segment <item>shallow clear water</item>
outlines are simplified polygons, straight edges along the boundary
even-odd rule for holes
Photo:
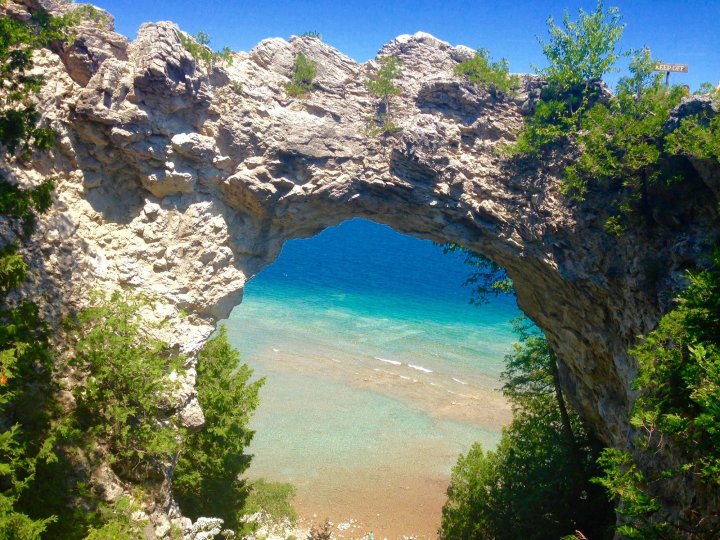
[[[502,425],[509,420],[509,410],[497,389],[504,356],[515,339],[510,321],[519,314],[513,297],[502,297],[481,308],[468,304],[469,290],[462,285],[469,272],[461,255],[446,255],[433,243],[401,235],[384,226],[354,219],[310,239],[287,242],[279,259],[248,284],[242,305],[235,309],[227,323],[231,342],[241,350],[243,360],[267,379],[253,424],[257,432],[250,450],[256,455],[249,475],[296,483],[302,507],[311,512],[348,513],[335,519],[380,514],[372,509],[352,509],[379,485],[400,486],[407,491],[440,490],[432,506],[436,522],[449,471],[457,456],[478,439],[487,447],[495,446]]]

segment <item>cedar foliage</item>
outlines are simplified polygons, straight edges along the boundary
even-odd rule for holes
[[[482,254],[467,249],[457,244],[449,243],[442,246],[444,253],[461,253],[464,257],[464,263],[472,268],[472,272],[462,285],[472,287],[471,292],[470,303],[479,306],[486,304],[493,297],[513,292],[513,283],[504,268]]]
[[[245,364],[241,365],[238,351],[232,348],[228,342],[226,328],[222,326],[217,335],[208,341],[198,356],[196,387],[199,401],[205,416],[205,424],[200,430],[186,435],[175,471],[173,489],[184,515],[194,518],[210,515],[223,518],[226,528],[237,529],[242,526],[241,514],[250,488],[240,476],[250,465],[251,456],[245,453],[245,449],[252,439],[254,432],[246,426],[258,402],[258,393],[265,379],[249,382],[253,371]]]
[[[317,63],[306,57],[303,53],[299,53],[294,60],[292,78],[290,82],[285,85],[286,92],[293,97],[302,97],[313,89],[313,82],[317,72]]]
[[[708,270],[687,273],[689,284],[679,295],[676,308],[663,317],[655,330],[649,333],[630,351],[638,363],[638,375],[633,385],[639,394],[630,420],[640,431],[634,443],[639,452],[655,453],[666,451],[668,436],[680,452],[681,462],[675,467],[662,470],[649,477],[639,470],[630,453],[609,448],[604,454],[602,463],[605,473],[598,480],[619,503],[618,508],[625,522],[618,531],[630,539],[693,538],[709,540],[720,536],[720,514],[707,514],[703,508],[691,508],[675,520],[665,513],[660,503],[647,488],[651,485],[664,484],[671,485],[679,478],[692,482],[695,488],[716,510],[720,505],[720,251],[715,251],[710,260],[711,266]]]
[[[401,89],[393,82],[401,76],[402,61],[393,56],[378,58],[379,68],[366,83],[367,88],[381,101],[374,117],[368,121],[365,132],[368,137],[375,137],[381,134],[394,134],[403,130],[391,120],[390,105],[393,98],[401,94]]]
[[[503,390],[513,406],[514,420],[503,432],[500,443],[494,451],[484,452],[479,443],[474,444],[466,456],[461,455],[453,469],[439,533],[441,540],[468,540],[492,538],[499,540],[560,538],[580,530],[590,538],[609,538],[613,513],[601,490],[591,484],[590,479],[597,471],[594,462],[601,448],[575,412],[568,410],[559,382],[557,361],[543,336],[529,332],[527,324],[517,324],[520,340],[513,353],[507,356]]]
[[[460,63],[453,68],[456,75],[466,76],[470,81],[474,83],[490,89],[493,91],[512,95],[520,82],[519,76],[509,74],[509,62],[504,58],[499,61],[493,61],[490,57],[489,51],[485,49],[478,49],[473,57]]]
[[[384,109],[383,113],[388,116],[390,112],[390,103],[392,98],[400,95],[401,89],[393,82],[400,77],[402,64],[400,60],[393,56],[379,58],[378,62],[380,66],[376,73],[366,83],[369,90],[380,99]]]
[[[601,0],[592,14],[581,10],[575,22],[565,15],[562,28],[549,19],[550,40],[541,42],[549,66],[539,71],[546,83],[532,115],[528,118],[515,144],[505,149],[510,155],[533,155],[552,150],[554,143],[571,142],[578,150],[576,160],[565,168],[561,191],[572,201],[583,202],[591,189],[600,189],[615,194],[605,228],[611,234],[620,234],[629,226],[638,226],[641,217],[646,227],[651,227],[672,203],[663,200],[664,187],[676,182],[695,180],[695,174],[687,159],[720,160],[720,121],[717,114],[707,108],[703,113],[683,119],[679,127],[669,132],[668,127],[672,111],[687,93],[682,86],[664,87],[660,75],[654,72],[655,62],[648,48],[633,52],[629,74],[621,78],[614,95],[603,85],[602,76],[617,70],[614,64],[620,56],[617,45],[624,28],[620,14],[615,8],[605,9]]]
[[[0,248],[0,432],[0,536],[11,538],[38,538],[56,518],[46,508],[37,508],[23,500],[37,482],[37,470],[43,463],[54,460],[50,423],[55,411],[51,398],[58,389],[52,378],[54,357],[50,345],[50,331],[33,301],[12,302],[9,297],[26,279],[31,269],[20,248],[34,232],[37,214],[46,212],[51,206],[52,181],[48,180],[37,186],[23,189],[0,174],[0,213],[10,232],[11,240]],[[67,39],[72,16],[53,18],[41,9],[33,12],[29,20],[16,20],[6,16],[0,18],[0,72],[3,82],[0,92],[0,152],[5,161],[28,162],[35,150],[47,150],[54,142],[54,131],[44,124],[32,98],[42,87],[42,77],[31,73],[34,66],[32,56],[34,51],[47,45],[52,41]]]
[[[52,180],[26,189],[0,177],[0,212],[15,239],[0,248],[0,413],[2,419],[0,435],[0,538],[133,539],[139,537],[143,525],[132,518],[137,502],[125,497],[110,505],[101,502],[95,486],[83,480],[82,467],[95,468],[101,459],[109,461],[120,476],[135,482],[162,478],[178,450],[183,433],[175,423],[170,395],[175,386],[167,373],[180,369],[183,358],[171,354],[166,345],[148,335],[149,326],[140,314],[150,306],[146,300],[118,292],[108,299],[98,296],[68,324],[68,336],[73,348],[70,364],[81,379],[72,389],[75,407],[62,406],[57,402],[59,372],[64,369],[50,344],[51,332],[32,300],[13,304],[8,298],[25,280],[32,269],[20,250],[35,230],[36,215],[48,211],[52,202]],[[29,162],[36,150],[46,150],[54,144],[54,131],[45,124],[32,98],[42,88],[42,77],[33,74],[32,52],[51,43],[73,40],[72,26],[82,18],[103,22],[96,9],[82,5],[60,19],[38,8],[27,21],[0,17],[0,69],[5,83],[0,91],[0,144],[6,161]],[[213,53],[203,35],[188,42],[200,61],[211,61],[228,56],[228,51]],[[239,417],[236,413],[234,429],[228,432],[231,450],[238,454],[250,436],[237,437]],[[231,399],[249,398],[246,410],[251,410],[257,399],[257,383],[246,397],[231,392]],[[229,473],[206,467],[203,471],[220,475]],[[215,381],[221,386],[237,376]],[[217,421],[210,406],[209,420]],[[250,457],[243,456],[243,471]],[[223,468],[227,463],[212,463]]]
[[[594,185],[607,186],[618,193],[615,214],[606,224],[607,231],[618,235],[630,223],[633,216],[643,216],[646,224],[651,224],[653,211],[660,202],[652,199],[657,187],[683,180],[687,173],[677,156],[682,150],[669,150],[666,125],[672,111],[685,95],[684,88],[677,86],[668,88],[662,85],[660,74],[653,73],[655,63],[648,48],[635,53],[630,64],[630,75],[620,79],[615,95],[605,104],[598,103],[583,116],[575,140],[582,150],[577,160],[566,168],[562,191],[578,202],[584,200],[589,188]]]
[[[92,441],[98,443],[107,450],[109,462],[120,476],[139,481],[152,477],[162,478],[164,469],[173,458],[177,450],[175,417],[168,414],[171,409],[165,402],[176,386],[168,377],[168,373],[182,370],[182,358],[171,354],[166,344],[148,335],[149,324],[142,317],[141,310],[150,305],[146,299],[115,291],[109,299],[96,298],[93,304],[80,312],[72,329],[74,357],[69,363],[85,378],[72,390],[76,403],[74,416],[80,430]]]
[[[507,150],[512,154],[536,154],[549,144],[571,136],[576,132],[585,113],[593,107],[601,97],[602,76],[616,70],[614,66],[619,56],[616,46],[623,32],[622,19],[616,7],[605,10],[603,2],[599,0],[595,12],[589,13],[581,9],[577,21],[572,21],[567,11],[564,16],[562,26],[556,24],[552,17],[548,21],[548,30],[551,38],[547,41],[539,40],[549,64],[545,69],[537,70],[547,83],[533,113],[528,119],[515,144]]]

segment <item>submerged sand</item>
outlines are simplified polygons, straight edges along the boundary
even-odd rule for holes
[[[474,441],[480,440],[486,448],[496,445],[501,428],[512,418],[510,408],[499,390],[500,383],[496,377],[480,374],[464,374],[462,378],[434,371],[408,361],[350,355],[329,357],[321,351],[285,351],[274,346],[253,354],[263,359],[262,370],[270,387],[262,397],[269,412],[258,411],[256,440],[252,448],[256,456],[249,476],[292,482],[297,488],[296,507],[304,524],[320,524],[327,518],[335,524],[335,535],[342,538],[361,538],[372,530],[376,539],[404,537],[435,538],[452,468],[460,452],[466,452]]]

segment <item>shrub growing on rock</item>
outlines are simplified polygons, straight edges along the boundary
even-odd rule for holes
[[[504,58],[499,61],[492,61],[490,57],[489,52],[485,49],[478,49],[473,57],[458,64],[453,70],[456,75],[466,76],[472,82],[487,88],[507,94],[512,94],[518,86],[520,81],[518,76],[514,75],[510,75],[508,61]]]
[[[303,53],[299,53],[294,60],[292,77],[291,82],[287,83],[285,87],[288,94],[293,97],[299,97],[304,95],[312,90],[313,84],[317,70],[317,63],[306,57]]]
[[[307,31],[300,34],[300,37],[306,37],[313,38],[317,39],[321,41],[322,39],[322,34],[316,31]]]
[[[182,369],[182,359],[170,353],[166,344],[147,333],[148,323],[141,318],[140,311],[150,305],[146,299],[115,291],[109,299],[97,298],[92,305],[79,313],[73,332],[75,337],[74,354],[71,364],[86,379],[74,388],[77,422],[83,431],[108,450],[108,459],[118,473],[126,478],[141,479],[152,477],[162,478],[164,469],[172,460],[178,448],[177,434],[174,417],[169,415],[168,399],[176,386],[168,376],[170,372]]]
[[[618,58],[617,44],[623,32],[620,15],[616,7],[605,10],[602,0],[599,0],[595,12],[588,13],[581,9],[577,21],[571,20],[569,14],[565,13],[562,27],[556,24],[551,17],[548,22],[549,41],[539,41],[549,62],[548,67],[538,71],[546,80],[547,84],[533,114],[527,121],[514,146],[509,149],[510,153],[535,154],[543,147],[575,132],[585,112],[594,105],[600,94],[602,76],[616,70],[615,63]]]
[[[208,70],[212,69],[217,61],[222,61],[228,64],[232,64],[232,52],[227,46],[219,51],[214,51],[210,46],[210,39],[208,34],[204,32],[198,32],[195,36],[191,36],[180,30],[178,36],[183,47],[198,61],[203,63]]]
[[[38,485],[38,467],[57,458],[54,451],[52,422],[56,412],[54,399],[59,388],[53,377],[56,359],[51,344],[51,330],[32,298],[16,303],[10,297],[31,272],[31,265],[20,249],[34,233],[37,215],[47,212],[52,204],[53,181],[48,179],[35,187],[22,188],[0,173],[0,213],[4,227],[0,249],[0,538],[39,538],[57,518],[52,509],[38,502],[34,490]],[[43,86],[43,77],[34,70],[34,52],[53,43],[67,43],[71,38],[72,28],[83,16],[84,10],[74,10],[61,17],[54,17],[36,5],[27,18],[14,18],[5,12],[0,19],[0,71],[2,78],[0,89],[0,155],[5,162],[29,162],[36,150],[48,150],[55,142],[55,132],[43,119],[32,98]]]
[[[608,91],[601,79],[605,74],[616,71],[615,64],[620,54],[616,46],[624,28],[618,11],[613,8],[605,10],[601,0],[593,13],[580,12],[579,18],[573,22],[566,13],[562,27],[549,20],[550,40],[541,43],[550,65],[539,71],[547,83],[515,143],[507,149],[510,154],[536,155],[553,147],[552,143],[563,142],[570,148],[577,148],[577,158],[565,168],[561,191],[573,201],[582,202],[594,187],[614,193],[605,227],[610,234],[619,235],[631,225],[651,226],[673,210],[674,201],[668,200],[666,186],[678,181],[694,180],[694,173],[687,158],[718,162],[720,158],[720,118],[709,106],[701,113],[684,119],[674,130],[668,129],[673,111],[687,93],[682,86],[665,87],[655,69],[655,61],[647,48],[636,51],[632,57],[628,76],[621,77],[614,95]]]
[[[604,474],[598,480],[619,504],[618,509],[625,521],[617,531],[625,537],[635,539],[673,538],[716,539],[720,533],[720,517],[717,512],[720,495],[720,250],[711,256],[712,269],[688,274],[689,286],[679,295],[676,308],[663,317],[655,330],[647,334],[631,352],[638,362],[638,374],[633,386],[639,393],[630,421],[640,430],[634,444],[639,450],[656,454],[665,450],[668,436],[679,451],[680,458],[674,467],[653,472],[653,476],[642,474],[630,453],[608,448],[603,455]],[[691,476],[696,488],[712,506],[709,513],[706,508],[692,508],[676,518],[663,513],[662,506],[648,488],[659,485],[674,486],[678,478]]]
[[[374,77],[366,83],[369,90],[379,98],[384,108],[384,114],[389,115],[390,109],[390,102],[393,97],[400,95],[401,91],[393,82],[400,77],[402,64],[400,60],[392,55],[387,57],[383,57],[378,60],[380,67]]]
[[[400,95],[401,91],[393,82],[400,77],[402,64],[399,59],[393,56],[380,58],[378,61],[380,67],[377,72],[366,84],[369,90],[380,99],[380,106],[373,118],[369,119],[365,129],[366,136],[371,137],[375,137],[381,134],[393,134],[403,130],[392,121],[390,113],[390,103],[393,97]]]

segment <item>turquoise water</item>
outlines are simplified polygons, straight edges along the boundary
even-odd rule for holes
[[[257,432],[250,450],[256,455],[249,474],[297,484],[302,505],[313,511],[331,511],[340,494],[349,502],[335,511],[352,513],[352,492],[360,499],[368,497],[367,484],[394,483],[422,491],[418,477],[441,491],[458,454],[479,439],[487,448],[496,445],[501,427],[509,418],[509,411],[498,390],[503,358],[515,339],[510,321],[519,314],[513,297],[502,297],[481,308],[468,304],[469,290],[462,285],[469,273],[461,255],[445,254],[433,243],[395,233],[388,227],[361,220],[351,220],[311,238],[287,242],[278,260],[248,283],[243,300],[226,322],[231,342],[240,349],[243,360],[267,380],[253,424]]]

